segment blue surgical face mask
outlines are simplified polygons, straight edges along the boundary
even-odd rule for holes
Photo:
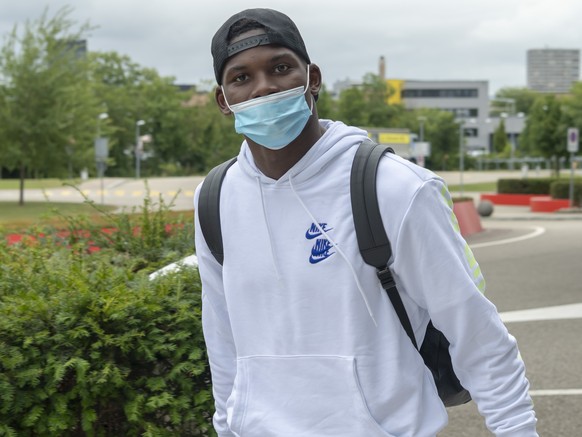
[[[226,104],[235,115],[235,128],[236,132],[271,150],[280,150],[296,139],[303,130],[312,113],[313,99],[311,103],[311,109],[307,104],[304,94],[307,92],[309,83],[309,66],[307,72],[307,83],[305,87],[302,86],[273,94],[248,100],[239,104],[229,105],[225,98]]]

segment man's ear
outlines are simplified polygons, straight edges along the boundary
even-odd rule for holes
[[[232,113],[227,104],[226,101],[223,90],[221,86],[217,86],[215,89],[215,99],[218,106],[221,112],[225,115],[229,115]]]
[[[320,68],[315,64],[310,64],[309,69],[310,67],[309,82],[309,89],[311,94],[316,98],[318,96],[322,86],[322,74]]]

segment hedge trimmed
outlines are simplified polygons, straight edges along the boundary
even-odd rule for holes
[[[210,377],[200,319],[200,281],[196,269],[183,269],[150,282],[147,275],[160,266],[192,253],[192,232],[191,217],[173,232],[162,231],[165,214],[163,210],[153,213],[149,209],[137,218],[123,214],[113,226],[127,231],[116,233],[114,238],[103,236],[102,245],[109,238],[110,244],[93,253],[86,249],[96,241],[73,237],[67,241],[49,236],[16,245],[0,244],[0,435],[11,436],[75,437],[80,436],[215,436],[210,422],[213,411]]]
[[[550,189],[551,197],[558,199],[570,199],[570,181],[565,179],[561,179],[552,183]],[[574,206],[582,207],[582,179],[578,178],[574,180],[574,190],[573,194]]]
[[[497,183],[497,194],[529,194],[550,195],[550,185],[558,179],[553,178],[530,178],[526,179],[499,179]]]

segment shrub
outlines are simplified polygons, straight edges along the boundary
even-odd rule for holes
[[[550,191],[551,197],[558,199],[570,199],[570,180],[562,179],[554,182],[551,185]],[[582,179],[574,179],[574,190],[573,194],[574,206],[582,207]]]
[[[104,233],[93,242],[94,229],[87,235],[72,232],[65,240],[49,232],[32,244],[0,245],[0,436],[208,436],[215,435],[210,423],[213,410],[209,372],[200,319],[200,281],[196,269],[183,269],[150,282],[148,273],[160,266],[192,252],[191,223],[166,229],[167,210],[152,211],[151,203],[145,203],[146,214],[110,217],[118,231],[113,234]],[[87,249],[95,242],[112,244],[92,253]]]
[[[550,191],[550,184],[557,179],[551,178],[534,178],[530,179],[500,179],[497,183],[497,194],[532,194],[549,195]]]

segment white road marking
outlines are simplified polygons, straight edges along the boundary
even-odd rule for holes
[[[508,244],[522,241],[537,237],[545,233],[546,229],[542,227],[534,227],[531,233],[522,236],[510,238],[494,241],[474,244],[470,244],[470,248],[478,248],[494,246],[499,245]]]
[[[530,390],[529,393],[532,396],[577,396],[582,395],[582,389],[549,389],[547,390]]]
[[[524,310],[509,311],[500,313],[501,318],[504,323],[524,322],[554,320],[575,319],[582,318],[582,303],[572,304],[546,307]]]

